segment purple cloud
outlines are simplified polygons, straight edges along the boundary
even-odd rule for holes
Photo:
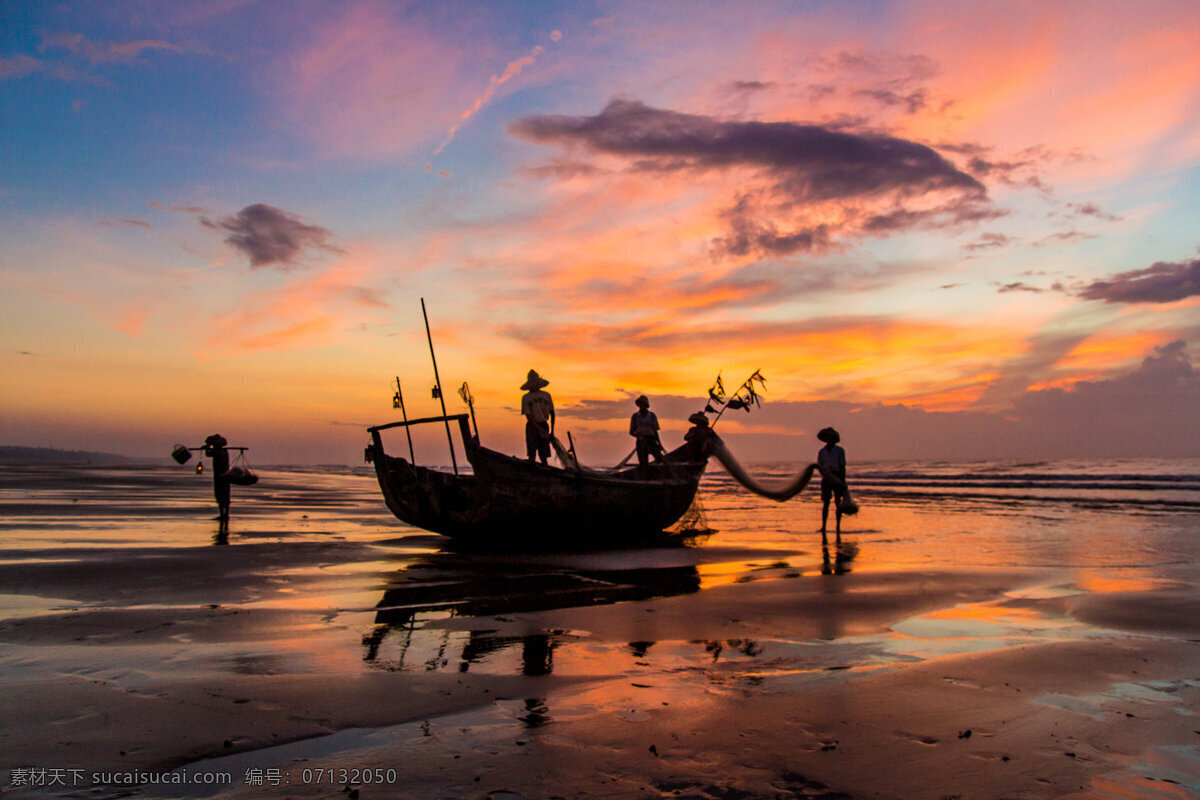
[[[196,206],[168,205],[152,201],[147,204],[153,208],[159,210],[184,213],[201,214],[205,212],[204,208]]]
[[[927,92],[923,89],[918,89],[905,94],[885,89],[871,89],[854,92],[858,96],[867,97],[885,106],[891,107],[900,106],[909,114],[914,114],[924,109],[928,102]]]
[[[306,248],[315,248],[333,252],[342,252],[329,243],[332,233],[323,227],[304,223],[295,215],[267,204],[259,203],[245,207],[237,213],[214,222],[202,216],[201,223],[208,227],[228,232],[225,241],[248,256],[252,268],[277,265],[285,269],[295,265],[297,259]]]
[[[122,218],[120,219],[108,219],[100,220],[97,224],[107,227],[137,227],[149,229],[153,226],[147,221],[135,218]]]
[[[832,126],[786,122],[736,121],[653,108],[637,101],[613,100],[598,114],[590,116],[543,115],[523,118],[510,127],[511,132],[530,141],[582,147],[588,150],[627,159],[632,169],[645,172],[700,173],[740,168],[758,170],[768,187],[743,190],[725,215],[731,231],[714,242],[718,253],[783,255],[827,247],[835,236],[853,233],[881,235],[898,230],[977,221],[995,216],[981,183],[923,144],[882,134],[856,132]],[[795,223],[794,215],[806,207],[830,202],[842,205],[845,221],[831,225]],[[890,201],[891,207],[881,213],[858,209],[861,200]],[[927,197],[937,200],[930,208]]]
[[[1030,285],[1020,281],[1000,285],[998,289],[998,293],[1008,293],[1017,291],[1035,293],[1041,293],[1047,291],[1046,289]]]
[[[985,232],[978,237],[973,241],[962,246],[962,249],[972,252],[984,250],[1004,248],[1013,242],[1013,238],[1001,233],[989,232]]]
[[[985,188],[930,148],[914,142],[882,135],[849,133],[820,126],[786,122],[724,121],[715,118],[656,109],[634,101],[612,100],[598,115],[578,117],[559,115],[528,117],[510,127],[515,134],[534,141],[582,144],[592,150],[639,159],[638,168],[670,171],[719,169],[737,166],[755,166],[779,172],[780,187],[797,201],[845,199],[897,190],[920,193],[941,189],[956,189],[982,194]]]
[[[1098,238],[1097,235],[1075,230],[1050,234],[1034,243],[1035,248],[1054,244],[1075,244],[1087,240]]]
[[[1170,303],[1200,294],[1200,259],[1187,262],[1174,263],[1158,262],[1147,268],[1120,273],[1107,280],[1095,281],[1079,291],[1078,296],[1084,299],[1099,300],[1109,303]]]
[[[1068,203],[1067,206],[1074,214],[1088,216],[1092,216],[1107,221],[1119,221],[1121,218],[1103,211],[1100,207],[1093,203],[1089,202],[1083,203]]]
[[[1158,347],[1132,372],[1108,379],[1076,383],[1071,391],[1052,389],[1027,392],[1014,403],[1013,414],[1037,432],[1040,438],[1038,444],[1081,455],[1102,455],[1108,453],[1155,455],[1193,455],[1200,444],[1200,428],[1194,425],[1195,410],[1200,404],[1200,373],[1193,365],[1182,340]]]

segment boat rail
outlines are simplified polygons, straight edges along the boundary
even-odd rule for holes
[[[464,446],[468,448],[474,443],[474,438],[471,432],[468,414],[456,414],[454,415],[445,415],[398,421],[366,428],[372,437],[372,444],[366,448],[364,455],[366,462],[373,463],[376,457],[385,454],[381,433],[385,430],[397,428],[409,428],[413,426],[440,422],[448,424],[457,421]],[[415,467],[415,456],[412,450],[411,437],[409,441],[410,453],[410,461]],[[455,465],[455,474],[459,470]]]
[[[454,415],[437,416],[400,421],[370,427],[366,430],[374,435],[378,431],[399,427],[407,427],[415,425],[438,422],[443,422],[458,421],[461,430],[465,433],[469,435],[469,428],[467,424],[469,418],[469,414],[458,414]]]

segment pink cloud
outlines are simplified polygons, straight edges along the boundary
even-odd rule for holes
[[[321,26],[298,54],[280,65],[274,77],[275,88],[282,100],[281,115],[296,126],[299,133],[315,141],[329,156],[392,157],[412,152],[444,130],[448,121],[457,118],[470,96],[463,79],[470,56],[466,39],[452,40],[437,36],[417,15],[399,15],[390,4],[359,4],[351,7],[340,17]]]
[[[132,337],[140,336],[143,330],[148,314],[147,308],[130,308],[123,313],[120,320],[113,326],[118,330]]]

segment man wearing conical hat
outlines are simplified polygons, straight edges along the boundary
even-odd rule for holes
[[[649,410],[650,402],[646,395],[641,395],[634,401],[639,410],[632,415],[630,425],[630,435],[635,437],[640,476],[646,477],[650,455],[657,462],[662,461],[664,455],[659,434],[660,426],[655,414]]]
[[[549,393],[542,389],[550,383],[535,371],[530,369],[526,381],[520,388],[527,393],[522,397],[521,412],[526,417],[526,433],[527,456],[530,461],[540,458],[542,464],[548,464],[555,421],[555,413],[552,399]]]
[[[846,495],[845,481],[846,477],[846,457],[844,449],[838,445],[841,435],[831,426],[817,432],[817,438],[826,444],[818,452],[817,462],[822,474],[821,492],[822,506],[822,520],[820,532],[825,535],[831,499],[836,498],[835,510],[836,518],[836,532],[840,537],[840,524],[843,513],[843,505]],[[827,475],[836,478],[838,482],[828,479]]]

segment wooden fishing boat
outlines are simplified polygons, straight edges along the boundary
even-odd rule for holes
[[[708,460],[687,461],[687,447],[668,453],[664,461],[651,463],[643,476],[637,466],[613,470],[549,466],[486,449],[471,432],[467,413],[401,421],[369,428],[372,439],[365,455],[373,464],[387,506],[399,519],[422,529],[442,534],[466,546],[504,549],[549,548],[561,549],[626,546],[663,538],[663,532],[681,518],[691,505]],[[382,434],[384,430],[430,423],[458,424],[470,471],[456,467],[452,472],[424,467],[385,452]]]

